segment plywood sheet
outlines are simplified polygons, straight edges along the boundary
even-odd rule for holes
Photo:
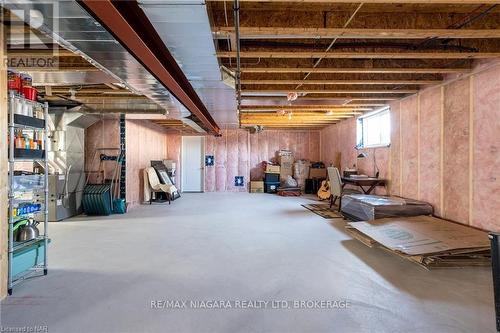
[[[402,165],[401,169],[402,175],[401,179],[402,183],[402,189],[401,196],[409,198],[418,198],[418,177],[418,123],[417,100],[417,96],[415,95],[401,101],[401,108],[400,112],[401,122],[401,133]]]
[[[420,166],[420,192],[419,199],[430,203],[434,208],[436,214],[440,215],[440,184],[441,138],[441,87],[428,89],[421,93],[420,100]]]
[[[443,161],[444,165],[443,182],[444,199],[442,217],[462,223],[468,223],[469,213],[469,102],[469,79],[452,82],[444,87],[444,150]]]
[[[474,105],[474,134],[473,177],[474,175],[472,225],[487,230],[500,232],[500,226],[498,215],[500,204],[500,179],[499,175],[500,163],[500,65],[490,70],[473,77]]]

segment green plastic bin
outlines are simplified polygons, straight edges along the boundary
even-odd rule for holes
[[[45,243],[42,239],[40,241],[29,246],[21,249],[13,253],[12,271],[12,275],[15,280],[19,275],[32,268],[37,265],[43,264],[45,259],[44,255]],[[50,240],[47,241],[50,242]]]

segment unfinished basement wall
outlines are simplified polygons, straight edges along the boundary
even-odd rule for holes
[[[143,178],[142,171],[145,167],[150,166],[150,160],[161,160],[167,158],[167,134],[163,128],[145,120],[126,120],[126,189],[126,201],[132,206],[142,203],[143,197]],[[97,122],[85,130],[85,167],[87,171],[97,171],[99,168],[99,153],[95,156],[95,152],[97,148],[120,148],[119,123],[119,119],[108,119]],[[111,162],[105,162],[105,170],[107,179],[112,176],[115,164]],[[91,174],[90,181],[92,182],[96,181],[95,175]],[[117,153],[112,151],[105,151],[106,154],[112,154]]]
[[[207,136],[205,142],[205,155],[214,155],[215,165],[205,167],[205,192],[244,192],[248,191],[247,186],[239,187],[234,185],[236,176],[243,176],[246,183],[251,180],[259,180],[263,178],[262,161],[275,160],[280,149],[288,149],[293,152],[295,159],[306,159],[312,161],[320,161],[320,131],[270,130],[265,130],[259,133],[251,134],[246,130],[238,129],[224,129],[222,137]]]
[[[167,132],[166,145],[166,149],[167,159],[172,160],[176,162],[176,168],[175,183],[178,189],[180,189],[181,177],[182,168],[181,167],[181,156],[182,138],[182,133],[176,130],[172,130]]]
[[[161,127],[146,120],[126,120],[125,130],[126,132],[126,201],[132,206],[140,204],[144,201],[143,189],[144,189],[143,169],[150,166],[150,160],[163,160],[167,158],[167,132]]]
[[[500,206],[500,179],[497,174],[500,169],[500,121],[500,63],[486,63],[478,66],[471,74],[460,77],[439,86],[426,89],[418,94],[391,103],[391,148],[376,148],[377,162],[381,172],[381,177],[389,179],[388,193],[405,197],[427,201],[433,205],[437,216],[490,231],[500,231],[500,224],[496,215]],[[328,161],[333,153],[342,152],[342,170],[347,165],[352,165],[356,129],[355,119],[349,119],[322,131],[322,159]],[[370,158],[358,161],[360,171],[371,175],[372,163]],[[333,151],[323,143],[336,138],[338,142],[337,150]]]
[[[373,154],[375,154],[375,163],[379,169],[381,178],[389,178],[389,170],[387,167],[390,157],[390,149],[386,147],[355,150],[355,147],[357,143],[356,130],[357,123],[355,118],[350,118],[335,125],[329,126],[321,131],[321,160],[328,166],[339,166],[341,171],[355,167],[362,173],[370,176],[374,176],[374,165]],[[382,195],[387,194],[387,190],[383,188],[376,188],[375,193]],[[369,157],[362,159],[357,159],[357,155],[365,151]]]
[[[85,129],[85,171],[90,172],[89,179],[90,184],[98,181],[97,176],[97,172],[99,169],[99,160],[100,152],[97,152],[96,149],[107,148],[120,148],[119,127],[119,119],[104,119],[99,121]],[[105,162],[103,166],[105,171],[105,177],[109,179],[112,175],[114,167],[110,162]],[[103,151],[103,153],[112,154],[112,151]]]

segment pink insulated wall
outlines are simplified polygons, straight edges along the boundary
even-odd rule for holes
[[[150,165],[150,160],[161,160],[166,158],[167,148],[167,135],[163,128],[145,120],[126,120],[126,200],[131,206],[142,203],[143,197],[143,183],[142,170]],[[98,170],[99,163],[98,154],[93,164],[92,161],[96,148],[119,148],[120,143],[119,134],[119,119],[111,119],[100,121],[86,129],[85,144],[86,171],[94,171]],[[106,162],[106,177],[111,177],[115,165],[110,162]],[[107,154],[115,154],[117,151],[103,151]],[[92,182],[96,179],[92,178],[89,180]]]
[[[126,127],[126,194],[127,202],[133,205],[143,203],[143,187],[144,185],[142,172],[144,168],[149,167],[151,160],[162,160],[166,158],[167,148],[167,134],[163,128],[148,121],[142,120],[126,120]]]
[[[279,149],[288,149],[292,151],[296,159],[307,159],[313,161],[318,161],[320,157],[320,131],[265,130],[259,133],[251,134],[246,130],[236,129],[225,129],[221,137],[207,136],[205,142],[205,155],[214,155],[215,165],[205,167],[205,188],[206,192],[223,191],[243,192],[248,191],[247,186],[239,187],[234,184],[235,176],[244,176],[245,182],[262,179],[263,173],[260,162],[276,159]]]
[[[486,230],[500,231],[500,223],[497,216],[500,205],[500,179],[497,174],[500,169],[500,121],[500,63],[483,64],[473,72],[437,87],[432,87],[410,97],[391,103],[391,148],[379,148],[375,151],[382,177],[389,180],[388,190],[390,194],[427,201],[433,205],[436,215],[441,217]],[[370,159],[356,160],[355,156],[356,124],[353,118],[322,130],[321,139],[323,143],[337,141],[334,145],[322,145],[322,159],[329,162],[334,154],[341,153],[342,169],[355,163],[363,173],[371,174],[373,165]]]

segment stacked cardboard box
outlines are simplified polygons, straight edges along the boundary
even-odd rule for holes
[[[490,266],[491,258],[490,246],[487,233],[456,223],[429,216],[416,216],[412,217],[386,218],[371,221],[349,222],[346,228],[351,235],[369,247],[379,247],[418,264],[427,269],[434,268],[476,266]]]
[[[250,184],[250,192],[253,193],[264,193],[264,181],[251,181]]]

